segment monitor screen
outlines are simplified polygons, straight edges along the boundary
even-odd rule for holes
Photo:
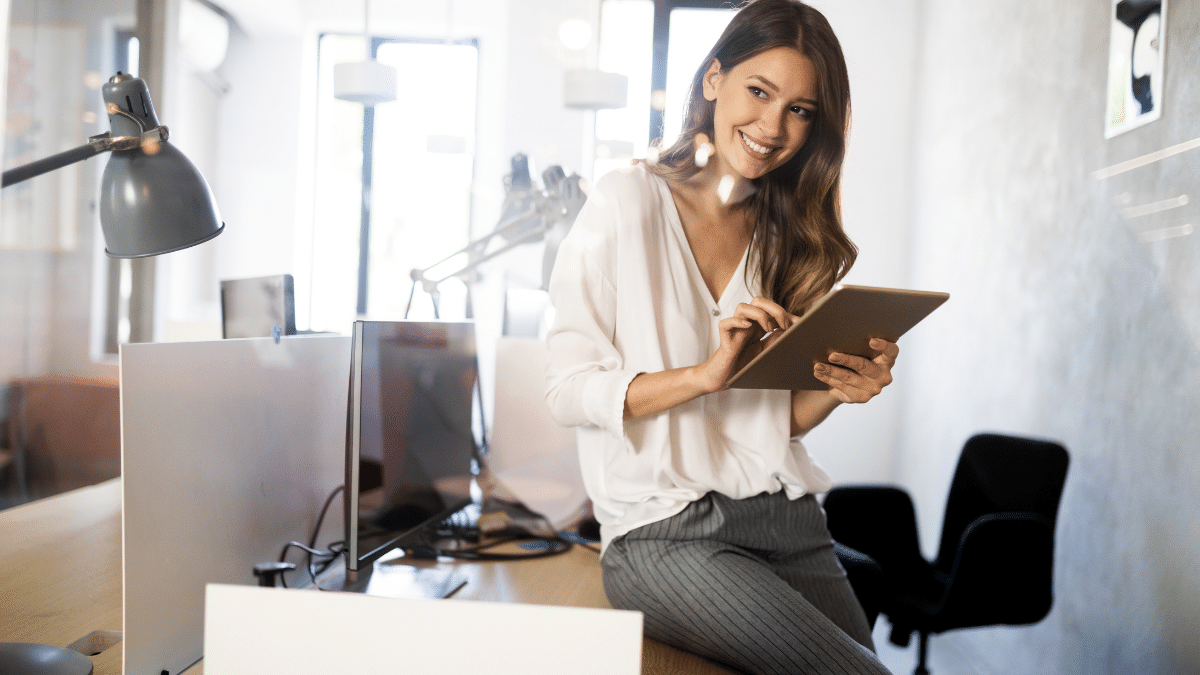
[[[357,321],[353,328],[347,435],[345,499],[347,571],[350,575],[370,568],[373,561],[418,533],[424,525],[440,520],[469,503],[476,444],[473,422],[477,368],[473,323],[468,322],[418,321]]]

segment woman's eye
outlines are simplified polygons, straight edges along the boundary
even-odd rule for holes
[[[761,88],[754,86],[749,86],[748,88],[751,94],[755,96],[761,98],[766,96],[765,92]]]
[[[807,119],[811,119],[815,113],[811,110],[800,106],[796,106],[792,108],[793,112],[797,114],[802,118]]]

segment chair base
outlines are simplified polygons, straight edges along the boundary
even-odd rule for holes
[[[929,675],[929,671],[927,665],[927,651],[929,634],[921,630],[918,640],[918,662],[914,671],[914,675]]]

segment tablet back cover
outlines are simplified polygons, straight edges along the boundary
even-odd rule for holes
[[[812,371],[815,362],[826,361],[829,354],[839,352],[873,358],[879,353],[869,348],[869,339],[877,337],[894,342],[949,298],[947,293],[845,285],[837,287],[815,303],[813,308],[730,379],[729,387],[750,389],[825,390],[829,386],[816,378]]]

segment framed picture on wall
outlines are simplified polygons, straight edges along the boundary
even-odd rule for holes
[[[1111,138],[1119,134],[1158,119],[1161,115],[1164,65],[1166,0],[1112,0],[1111,29],[1105,138]]]

